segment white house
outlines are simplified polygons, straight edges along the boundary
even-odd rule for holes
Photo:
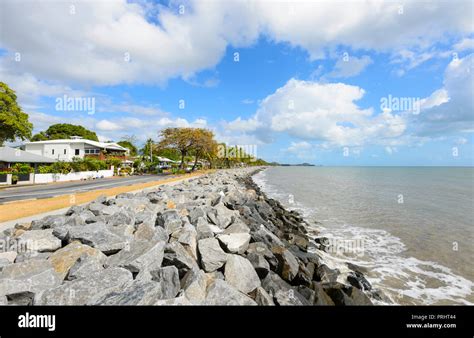
[[[70,139],[64,139],[30,142],[25,143],[22,148],[27,152],[53,159],[59,161],[71,162],[74,157],[84,158],[85,157],[92,157],[103,160],[107,157],[116,157],[125,160],[129,153],[128,149],[115,143],[108,143],[100,142],[79,138],[74,138]]]

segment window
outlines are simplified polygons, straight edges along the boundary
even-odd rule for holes
[[[85,154],[100,154],[100,149],[85,149]]]
[[[66,149],[64,149],[64,155],[66,155]]]
[[[55,150],[53,148],[52,150],[52,155],[56,154],[55,153]]]
[[[76,156],[80,155],[80,149],[75,149],[75,154]]]

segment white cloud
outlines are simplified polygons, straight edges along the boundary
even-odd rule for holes
[[[126,127],[118,124],[108,120],[101,120],[96,124],[96,128],[101,131],[113,131],[122,130]]]
[[[459,51],[473,50],[474,48],[474,39],[470,38],[464,38],[459,42],[454,45],[454,50]]]
[[[315,147],[315,146],[306,141],[302,141],[298,142],[291,142],[290,146],[284,150],[285,153],[294,155],[295,156],[300,159],[307,160],[313,159],[316,158]]]
[[[237,48],[251,45],[262,35],[275,42],[282,42],[308,50],[311,59],[323,57],[341,45],[353,50],[373,50],[393,53],[416,46],[422,56],[429,52],[430,46],[452,34],[467,34],[472,32],[472,2],[468,1],[456,6],[444,1],[427,3],[414,1],[397,3],[379,0],[357,1],[278,2],[274,1],[206,1],[190,0],[185,2],[185,13],[181,16],[174,1],[171,7],[159,5],[142,5],[121,0],[107,1],[76,1],[74,15],[70,11],[70,1],[24,1],[4,0],[2,4],[2,34],[0,46],[9,52],[2,58],[1,67],[17,74],[32,74],[41,80],[98,85],[111,85],[123,83],[163,83],[174,77],[192,78],[199,71],[213,68],[222,58],[229,45]],[[14,62],[13,55],[16,51],[22,54],[21,62]],[[399,14],[400,4],[403,4],[403,14]],[[208,85],[216,84],[213,79]]]
[[[346,60],[344,57],[338,60],[335,65],[333,70],[326,76],[336,78],[346,78],[356,76],[363,72],[366,67],[373,63],[372,59],[368,56],[363,56],[359,58],[354,56],[348,57]]]
[[[471,131],[474,120],[474,105],[472,94],[474,91],[474,53],[463,58],[452,60],[446,69],[444,74],[443,87],[437,90],[428,97],[422,100],[422,109],[420,114],[410,119],[414,129],[415,134],[425,136],[432,136],[455,132]]]
[[[255,133],[258,137],[279,132],[304,140],[316,140],[339,146],[364,144],[400,136],[405,130],[405,122],[402,117],[386,112],[373,116],[373,109],[361,109],[355,102],[363,97],[364,90],[356,86],[347,85],[342,83],[321,83],[291,79],[282,87],[262,100],[256,114],[248,120],[237,119],[229,123],[228,129],[237,130],[249,133]]]

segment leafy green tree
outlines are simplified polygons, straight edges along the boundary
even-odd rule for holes
[[[50,126],[47,130],[33,136],[32,141],[39,141],[61,139],[68,139],[74,136],[78,136],[90,140],[94,141],[98,141],[98,138],[95,132],[89,130],[80,125],[64,124],[55,124]]]
[[[29,121],[28,114],[24,113],[17,102],[17,97],[14,91],[9,88],[7,84],[0,82],[0,147],[6,141],[13,141],[18,138],[23,140],[31,137],[33,126]]]
[[[136,156],[138,152],[138,150],[136,146],[131,142],[127,140],[123,140],[116,143],[123,147],[129,149],[130,153],[130,156]]]
[[[170,148],[179,151],[181,159],[180,169],[184,169],[185,161],[185,157],[193,150],[195,139],[195,128],[166,128],[161,131],[160,134],[161,139],[157,146],[161,149]]]

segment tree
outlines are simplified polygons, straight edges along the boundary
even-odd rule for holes
[[[17,97],[14,91],[9,88],[7,84],[0,82],[0,147],[6,141],[14,141],[18,138],[22,140],[30,138],[32,133],[33,125],[29,121],[28,114],[24,113],[17,102]]]
[[[162,149],[166,148],[170,148],[175,149],[180,152],[181,157],[181,161],[180,168],[184,170],[185,157],[193,150],[195,139],[194,128],[166,128],[160,132],[161,141],[158,144],[158,148]]]
[[[129,149],[130,155],[131,156],[136,156],[138,151],[137,147],[131,142],[127,140],[124,140],[117,142],[117,144],[125,148]]]
[[[74,136],[78,136],[90,140],[95,141],[99,141],[97,136],[95,132],[89,130],[80,125],[64,124],[55,124],[50,126],[47,130],[33,136],[32,141],[52,140],[59,139],[68,139]]]
[[[199,159],[203,158],[207,158],[211,163],[213,155],[217,150],[218,143],[214,139],[214,135],[212,131],[205,129],[200,128],[196,128],[193,132],[193,151],[195,159],[194,164],[192,170],[196,168]]]

